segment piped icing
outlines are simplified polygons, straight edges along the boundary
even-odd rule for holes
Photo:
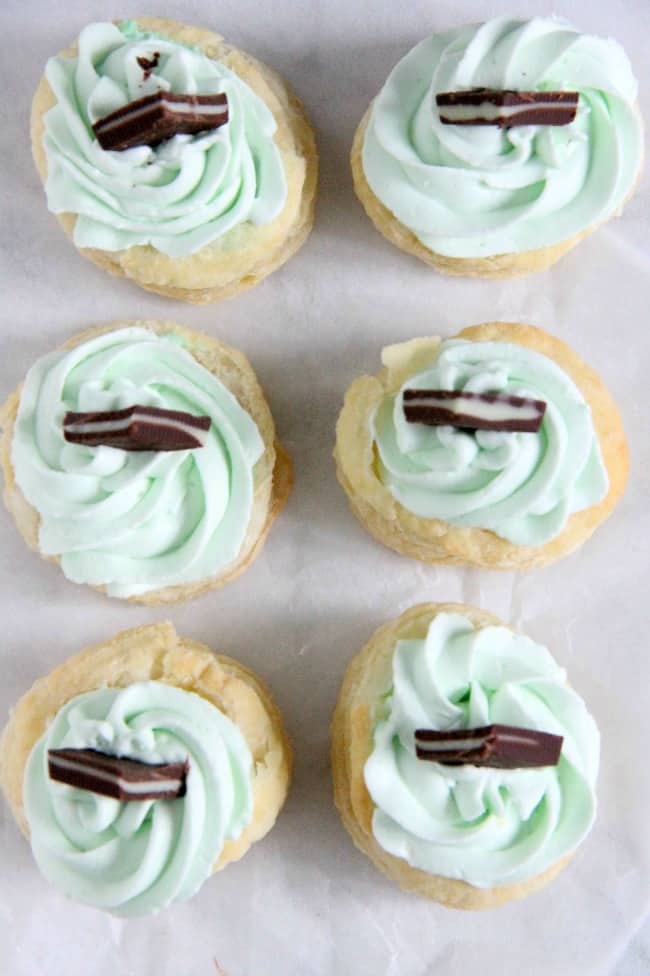
[[[169,586],[189,583],[217,575],[236,559],[244,542],[253,506],[255,464],[264,454],[264,444],[256,423],[227,388],[193,357],[178,334],[159,336],[146,328],[132,326],[105,333],[68,350],[57,350],[34,363],[23,384],[11,448],[12,462],[18,487],[40,516],[38,545],[42,555],[59,557],[64,574],[74,582],[105,586],[111,596],[126,597]],[[183,411],[210,417],[211,425],[204,445],[195,450],[134,452],[104,445],[96,447],[65,441],[63,421],[67,412],[118,410],[135,404]]]
[[[566,675],[544,647],[501,626],[476,627],[462,614],[445,612],[434,617],[424,638],[397,640],[392,661],[391,684],[377,709],[372,750],[364,769],[365,782],[374,806],[371,831],[382,849],[424,872],[464,881],[477,887],[491,887],[524,881],[544,872],[578,846],[591,828],[596,812],[595,785],[599,762],[599,732],[582,699],[567,684]],[[558,766],[523,769],[500,769],[468,765],[451,766],[416,758],[415,731],[419,728],[447,730],[482,727],[493,723],[523,727],[564,737]]]
[[[486,529],[517,545],[542,546],[560,534],[572,514],[600,502],[608,492],[608,479],[588,404],[571,378],[554,361],[532,349],[513,343],[448,340],[441,342],[428,368],[408,378],[396,394],[385,396],[371,418],[371,434],[377,449],[377,474],[398,503],[418,517],[443,520],[455,526]],[[471,431],[453,426],[431,426],[406,421],[403,394],[406,388],[464,391],[470,393],[499,393],[545,401],[546,408],[539,433],[486,430]]]
[[[32,750],[26,768],[23,793],[33,855],[44,877],[70,898],[121,916],[147,915],[195,894],[212,871],[226,840],[238,837],[252,818],[252,754],[238,727],[214,705],[192,692],[155,681],[135,683],[123,689],[104,688],[74,697],[63,706]],[[56,782],[48,776],[47,750],[60,748],[91,749],[152,764],[190,761],[184,797],[126,802]]]
[[[633,187],[643,158],[642,124],[636,106],[637,84],[625,53],[616,42],[581,33],[562,20],[550,17],[525,20],[499,18],[427,37],[395,66],[372,107],[362,151],[363,171],[374,194],[429,250],[454,258],[473,258],[538,249],[566,240],[617,213]],[[580,94],[577,116],[570,125],[505,128],[443,124],[436,103],[436,94],[473,88],[551,91],[573,90]]]
[[[141,30],[131,20],[117,26],[110,23],[94,23],[81,30],[76,57],[57,56],[48,61],[45,74],[57,102],[45,115],[44,146],[48,162],[46,189],[49,210],[77,214],[73,239],[78,246],[113,251],[147,243],[170,257],[188,256],[245,222],[267,224],[280,214],[286,200],[287,190],[282,158],[274,141],[276,122],[268,107],[236,73],[196,49],[154,33]],[[191,95],[226,94],[228,105],[228,124],[196,135],[177,135],[154,147],[138,146],[122,151],[104,151],[97,140],[91,126],[126,104],[159,91]]]

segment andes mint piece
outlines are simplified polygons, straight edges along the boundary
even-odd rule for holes
[[[576,115],[580,93],[573,91],[522,91],[476,88],[465,91],[440,93],[436,95],[436,104],[439,110],[440,120],[443,124],[482,126],[492,125],[504,128],[527,125],[548,125],[559,126],[571,123]]]
[[[216,128],[228,122],[228,103],[226,94],[202,95],[177,94],[160,91],[131,102],[94,123],[93,130],[103,150],[123,150],[140,145],[156,146],[160,142],[177,134],[193,134],[204,130]],[[152,62],[148,61],[146,68],[139,59],[140,66],[146,71],[151,69]]]
[[[135,405],[121,410],[76,413],[67,412],[63,421],[64,439],[69,442],[91,446],[107,445],[129,451],[164,451],[187,450],[204,446],[211,423],[210,417],[193,415],[185,412],[146,406]]]
[[[184,796],[186,791],[186,779],[189,769],[189,761],[161,764],[148,764],[134,759],[114,757],[90,748],[61,748],[48,751],[48,772],[51,779],[77,788],[126,802],[161,799],[171,799]]]
[[[415,731],[416,754],[418,758],[447,765],[470,765],[508,769],[553,766],[558,764],[563,741],[562,736],[529,729],[498,724],[483,727],[450,731],[419,729]]]
[[[534,432],[539,431],[546,409],[546,402],[539,400],[510,395],[487,393],[483,394],[449,390],[433,390],[405,389],[403,393],[403,408],[407,422],[438,426],[448,425],[473,430],[484,430]]]

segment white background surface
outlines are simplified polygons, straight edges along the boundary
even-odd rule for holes
[[[214,976],[216,959],[228,976],[444,976],[458,973],[640,976],[650,970],[650,936],[643,923],[649,899],[650,857],[648,754],[648,422],[650,406],[648,338],[650,202],[647,179],[620,220],[611,223],[542,275],[502,283],[443,278],[387,244],[373,229],[353,195],[347,157],[355,125],[393,64],[424,34],[501,13],[563,13],[584,30],[614,36],[625,45],[640,81],[642,111],[650,118],[649,0],[535,2],[387,0],[165,2],[132,10],[111,0],[3,0],[0,11],[1,397],[18,383],[33,360],[88,325],[125,317],[170,318],[221,337],[246,351],[267,391],[281,437],[294,458],[297,485],[256,565],[227,589],[166,612],[179,631],[241,659],[268,680],[284,712],[297,755],[293,789],[275,830],[242,861],[207,882],[197,897],[154,918],[123,922],[65,901],[42,880],[5,806],[0,803],[0,972],[9,976]],[[603,734],[599,819],[571,866],[544,892],[491,913],[471,916],[417,900],[391,886],[351,844],[332,805],[326,730],[346,663],[377,627],[417,601],[464,600],[485,607],[550,647],[594,712]],[[315,230],[300,255],[255,290],[220,305],[196,308],[148,294],[125,281],[113,279],[81,259],[49,213],[29,154],[29,103],[46,58],[66,46],[86,22],[140,13],[160,14],[212,28],[278,69],[295,86],[316,126],[322,162],[320,199]],[[451,335],[466,325],[497,318],[538,324],[566,340],[604,376],[621,405],[632,445],[630,489],[611,519],[575,556],[531,575],[425,567],[381,548],[355,523],[335,479],[331,457],[335,421],[345,389],[359,372],[376,372],[382,345],[423,334]],[[0,718],[33,681],[72,653],[127,627],[161,619],[160,612],[121,604],[71,583],[25,548],[8,516],[0,511],[0,592],[3,636],[0,651]]]

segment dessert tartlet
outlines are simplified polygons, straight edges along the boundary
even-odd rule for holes
[[[31,127],[33,156],[46,190],[48,205],[82,254],[104,270],[130,279],[149,291],[197,304],[223,299],[253,286],[289,259],[305,241],[313,224],[317,177],[317,157],[314,135],[301,104],[276,72],[226,43],[219,34],[160,18],[140,17],[135,20],[87,25],[72,46],[49,61],[33,101]]]
[[[399,61],[359,125],[351,154],[355,189],[371,221],[390,242],[446,274],[502,278],[544,270],[603,222],[620,213],[639,178],[643,153],[642,125],[636,104],[637,84],[625,53],[615,41],[581,33],[562,20],[554,18],[515,19],[500,18],[429,36]],[[572,112],[567,111],[567,98],[576,99]]]
[[[457,909],[487,909],[526,895],[544,886],[561,871],[591,828],[596,812],[595,785],[599,762],[599,732],[579,695],[567,685],[566,675],[545,648],[504,626],[492,615],[462,604],[421,604],[379,629],[347,669],[332,722],[332,766],[336,805],[355,844],[382,871],[404,889]]]
[[[69,580],[92,585],[112,596],[150,604],[184,601],[236,578],[253,561],[291,489],[291,462],[277,440],[270,410],[250,364],[241,352],[204,334],[168,322],[140,321],[90,329],[34,363],[23,384],[0,409],[0,452],[5,481],[4,500],[27,544],[45,558],[57,562]]]
[[[233,659],[214,653],[204,645],[178,636],[170,623],[135,628],[79,653],[36,682],[18,702],[0,739],[0,782],[16,822],[30,842],[36,863],[47,880],[72,899],[121,916],[147,915],[194,895],[209,876],[242,856],[271,829],[284,802],[290,779],[291,753],[280,715],[267,689],[253,673]]]
[[[529,569],[545,565],[577,549],[608,516],[625,488],[628,470],[628,446],[617,406],[600,378],[567,345],[542,330],[528,325],[494,322],[467,328],[451,339],[421,338],[386,348],[382,355],[384,370],[377,376],[359,377],[348,390],[338,422],[335,454],[338,478],[360,523],[377,539],[394,550],[429,563],[464,564],[488,568]]]

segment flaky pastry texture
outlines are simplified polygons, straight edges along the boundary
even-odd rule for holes
[[[292,487],[293,479],[291,460],[277,439],[273,420],[267,401],[249,362],[242,352],[206,334],[185,328],[175,323],[152,320],[138,320],[114,323],[89,329],[67,341],[61,348],[71,349],[100,334],[135,326],[147,329],[160,335],[172,334],[180,336],[186,341],[188,350],[197,361],[212,373],[230,390],[256,423],[266,449],[254,468],[255,495],[247,532],[237,559],[217,575],[194,582],[175,585],[131,596],[127,600],[153,606],[183,602],[230,582],[246,570],[259,553],[274,520],[286,503]],[[0,409],[0,462],[4,476],[3,499],[21,534],[30,548],[38,553],[39,514],[28,502],[16,482],[11,457],[11,449],[21,390],[17,388]],[[60,562],[56,557],[42,557],[53,562]],[[103,592],[103,587],[94,587]]]
[[[276,72],[247,54],[231,46],[217,33],[167,19],[142,16],[135,21],[141,29],[162,34],[175,41],[199,48],[206,56],[227,66],[261,98],[273,114],[277,125],[275,141],[282,157],[287,185],[287,198],[282,213],[267,225],[241,224],[193,254],[177,258],[169,257],[149,245],[139,245],[115,252],[92,248],[78,248],[83,256],[110,273],[130,279],[148,291],[197,304],[205,304],[233,296],[255,285],[283,264],[302,246],[312,229],[317,186],[318,160],[314,134],[301,102]],[[45,113],[55,104],[55,97],[44,75],[33,98],[31,118],[32,154],[43,184],[47,178],[47,159],[43,145]],[[77,217],[71,213],[56,214],[68,236],[72,237]],[[76,42],[60,54],[68,57],[76,55]]]
[[[364,780],[364,768],[373,748],[374,714],[383,697],[392,685],[392,660],[397,640],[424,638],[433,619],[440,613],[460,613],[479,628],[494,625],[505,626],[496,616],[464,604],[429,604],[416,605],[379,629],[350,664],[345,675],[331,725],[331,763],[335,801],[344,825],[358,849],[368,856],[375,866],[403,889],[424,898],[434,900],[448,907],[469,910],[489,909],[526,896],[550,882],[570,860],[571,854],[552,865],[547,871],[524,882],[490,888],[479,888],[462,881],[427,873],[386,852],[375,839],[372,829],[374,806]]]
[[[83,650],[37,681],[15,706],[0,739],[0,783],[16,822],[25,836],[29,839],[29,829],[23,806],[23,781],[26,763],[33,748],[63,705],[73,697],[104,687],[122,688],[137,682],[158,681],[199,695],[214,705],[236,724],[250,748],[253,758],[253,817],[238,839],[227,840],[212,870],[217,871],[240,858],[271,829],[286,798],[291,775],[291,751],[280,713],[267,688],[254,673],[230,657],[217,654],[202,643],[179,637],[171,623],[159,623],[123,631],[108,641]]]
[[[618,408],[598,374],[584,363],[565,343],[536,327],[517,323],[491,322],[463,329],[455,338],[480,342],[493,341],[521,344],[554,360],[572,379],[588,403],[609,479],[609,491],[601,502],[571,515],[561,533],[543,546],[523,546],[512,543],[489,530],[454,526],[442,520],[422,518],[410,512],[396,500],[378,477],[370,421],[377,407],[385,396],[396,392],[407,379],[431,362],[441,341],[440,337],[419,338],[390,348],[384,353],[390,361],[378,376],[363,376],[354,381],[348,390],[338,421],[335,454],[338,478],[348,496],[352,510],[364,527],[378,540],[396,551],[428,563],[463,564],[486,568],[528,570],[546,565],[576,550],[609,515],[623,492],[627,481],[629,463],[627,442]]]

